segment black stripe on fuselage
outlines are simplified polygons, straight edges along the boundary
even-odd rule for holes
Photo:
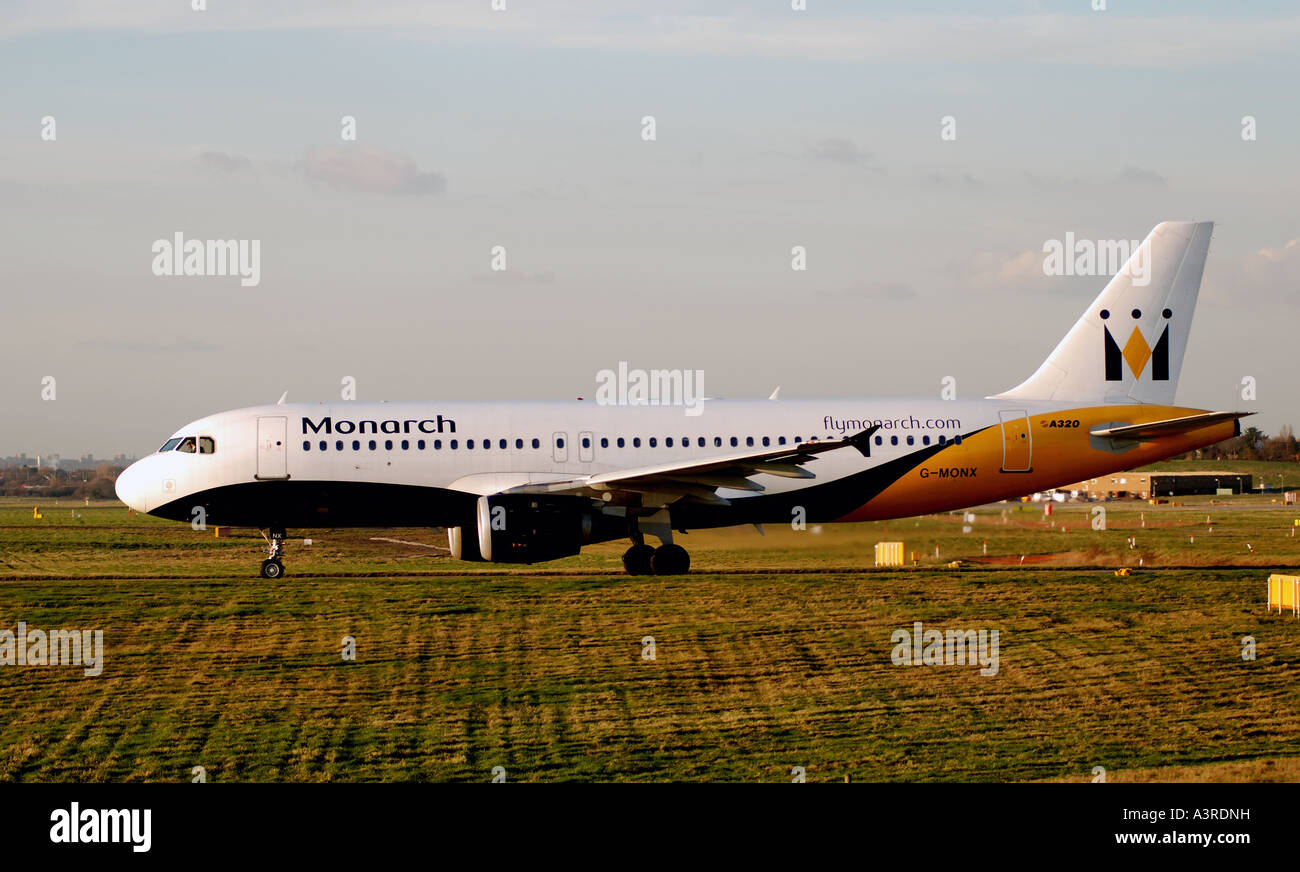
[[[477,495],[443,488],[385,483],[286,480],[239,483],[201,491],[152,510],[149,514],[178,521],[193,521],[195,507],[202,507],[208,525],[272,528],[391,527],[439,527],[475,524]],[[912,469],[956,443],[929,446],[852,475],[789,492],[759,495],[734,500],[729,507],[682,500],[670,507],[674,527],[698,529],[753,523],[776,523],[791,520],[794,507],[801,507],[808,522],[829,522],[844,517],[872,499]]]

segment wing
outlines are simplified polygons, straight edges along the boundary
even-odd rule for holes
[[[508,489],[504,493],[566,494],[589,497],[614,502],[621,492],[626,494],[655,495],[657,501],[665,503],[681,499],[690,499],[712,504],[729,505],[729,501],[715,494],[722,488],[762,493],[764,487],[750,477],[761,474],[803,479],[816,478],[804,465],[826,452],[852,446],[864,456],[870,456],[870,437],[878,428],[878,424],[844,439],[808,441],[790,446],[711,457],[701,461],[683,461],[595,474],[561,481],[527,484]]]

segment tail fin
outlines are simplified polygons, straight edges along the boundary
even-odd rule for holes
[[[1156,226],[1036,372],[1022,384],[993,398],[1099,403],[1173,403],[1214,222],[1164,222]]]

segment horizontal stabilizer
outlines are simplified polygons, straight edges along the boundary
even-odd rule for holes
[[[1201,414],[1140,424],[1109,427],[1090,431],[1090,436],[1129,440],[1152,439],[1187,432],[1230,420],[1236,420],[1255,413],[1251,412],[1212,412]]]

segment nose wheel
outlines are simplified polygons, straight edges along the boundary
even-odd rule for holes
[[[286,533],[285,529],[271,529],[269,537],[264,531],[263,535],[268,544],[268,558],[262,561],[260,576],[269,579],[280,579],[284,574],[283,556]]]

